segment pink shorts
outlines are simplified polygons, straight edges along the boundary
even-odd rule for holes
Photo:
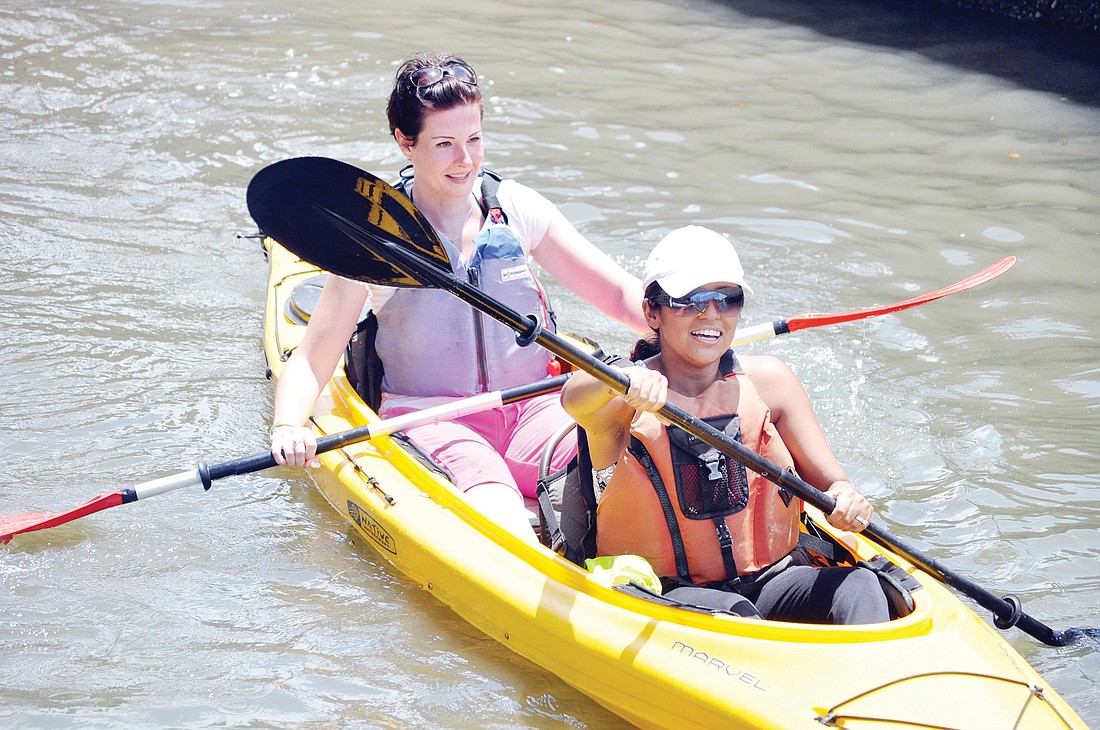
[[[562,407],[558,392],[545,395],[450,420],[411,428],[405,431],[408,437],[451,472],[458,488],[464,492],[475,486],[488,483],[499,483],[517,490],[526,497],[534,497],[543,449],[550,440],[570,419]],[[556,450],[550,465],[551,473],[564,468],[577,451],[575,430],[563,440]],[[397,404],[390,408],[382,407],[384,419],[417,410]]]

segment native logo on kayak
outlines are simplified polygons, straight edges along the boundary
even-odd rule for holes
[[[349,516],[362,530],[370,539],[383,549],[392,554],[397,556],[397,549],[394,541],[387,531],[372,518],[367,511],[349,499],[347,503]]]

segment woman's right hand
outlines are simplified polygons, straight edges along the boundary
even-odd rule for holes
[[[668,383],[666,377],[658,371],[638,366],[623,368],[623,374],[629,378],[630,382],[627,392],[621,396],[625,404],[637,411],[643,411],[652,412],[660,410],[667,402]]]
[[[272,429],[271,438],[271,452],[273,457],[278,464],[285,466],[303,467],[308,466],[315,467],[320,465],[316,458],[317,438],[310,428],[286,424],[280,424]]]

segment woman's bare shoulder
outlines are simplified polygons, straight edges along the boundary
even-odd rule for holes
[[[795,377],[793,372],[789,366],[777,357],[770,355],[738,355],[738,359],[744,372],[755,381],[768,381],[775,380],[779,381]]]

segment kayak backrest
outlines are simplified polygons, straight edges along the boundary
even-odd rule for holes
[[[592,468],[585,431],[574,423],[569,423],[550,439],[544,450],[536,492],[538,498],[540,523],[539,535],[542,543],[575,564],[583,567],[585,560],[596,556],[596,476]],[[548,473],[548,466],[554,453],[564,439],[575,428],[577,432],[578,452],[565,468],[555,473]]]
[[[377,318],[373,311],[369,311],[360,319],[345,351],[345,365],[348,381],[368,406],[377,413],[381,404],[382,396],[381,386],[384,373],[383,364],[375,348],[375,342],[378,325]]]

